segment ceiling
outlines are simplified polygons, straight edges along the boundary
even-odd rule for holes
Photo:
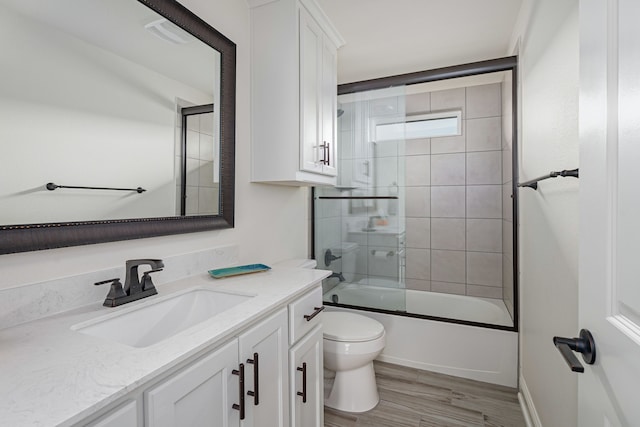
[[[510,38],[523,0],[317,0],[320,5],[346,41],[346,45],[340,48],[338,56],[338,80],[340,84],[405,73],[425,70],[507,56]]]

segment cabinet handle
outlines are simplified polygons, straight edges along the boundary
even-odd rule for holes
[[[247,395],[254,397],[254,404],[255,406],[259,405],[259,356],[257,352],[253,354],[253,359],[247,359],[247,364],[253,364],[254,378],[254,391],[247,391]]]
[[[239,410],[240,416],[240,420],[245,420],[245,409],[244,376],[244,364],[240,363],[239,365],[239,369],[237,370],[234,369],[232,372],[233,375],[239,375],[239,404],[232,404],[232,409]]]
[[[323,144],[317,146],[320,148],[322,148],[323,152],[323,158],[319,160],[319,163],[326,165],[330,164],[329,163],[328,154],[327,148],[328,150],[328,144],[324,141],[323,140]]]
[[[304,315],[304,319],[307,321],[310,321],[315,317],[326,308],[323,306],[319,306],[321,307],[314,307],[314,311],[315,310],[311,315]]]
[[[297,371],[301,371],[302,373],[302,392],[297,392],[297,396],[302,396],[302,400],[305,404],[307,400],[307,366],[306,362],[304,362],[301,367],[297,367]]]
[[[326,142],[324,143],[326,150],[325,163],[326,165],[330,165],[331,164],[330,157],[330,143]]]

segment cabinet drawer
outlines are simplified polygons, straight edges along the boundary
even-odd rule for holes
[[[322,313],[313,316],[322,306],[322,287],[316,288],[289,305],[289,341],[291,346],[317,325],[321,323]]]

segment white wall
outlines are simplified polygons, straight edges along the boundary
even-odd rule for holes
[[[7,34],[0,39],[0,65],[3,81],[0,97],[0,140],[3,144],[3,156],[0,162],[0,181],[8,184],[0,188],[0,224],[16,224],[168,216],[173,215],[176,189],[173,157],[176,133],[176,98],[187,100],[194,104],[213,103],[212,94],[201,91],[51,26],[16,13],[3,6],[0,15],[0,25]],[[48,181],[63,185],[132,188],[141,187],[148,190],[141,194],[130,192],[104,192],[69,190],[48,191],[43,187]],[[215,62],[212,54],[211,70]]]
[[[569,371],[564,361],[552,343],[552,336],[575,336],[578,331],[578,253],[578,180],[571,178],[559,178],[540,183],[538,191],[526,188],[520,190],[520,265],[521,387],[532,411],[534,420],[547,427],[569,427],[577,425],[577,376]],[[520,37],[521,126],[520,131],[520,180],[524,181],[553,171],[578,167],[578,0],[536,0],[526,4],[523,10],[528,12],[514,34],[514,41]]]
[[[124,260],[136,257],[164,257],[227,244],[238,244],[240,248],[240,262],[258,261],[268,263],[292,257],[304,257],[308,255],[309,202],[307,189],[280,187],[249,183],[250,162],[249,101],[249,14],[247,3],[240,0],[183,0],[183,4],[224,34],[237,44],[236,174],[236,225],[234,229],[76,247],[0,256],[0,289],[121,265],[124,272]]]

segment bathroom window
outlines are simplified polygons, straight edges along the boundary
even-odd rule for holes
[[[397,119],[384,119],[377,122],[375,126],[375,142],[426,138],[461,135],[461,110],[455,111],[451,111],[407,116],[400,121]]]

